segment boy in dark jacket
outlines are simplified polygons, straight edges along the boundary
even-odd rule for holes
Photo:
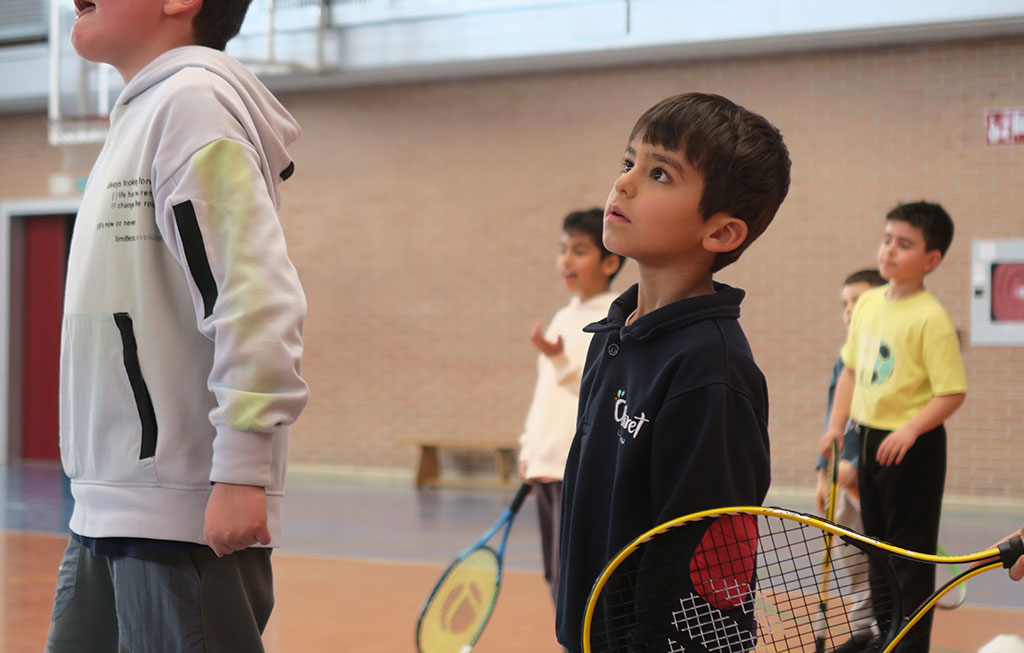
[[[779,131],[766,120],[720,96],[690,93],[665,99],[640,116],[628,140],[621,172],[607,199],[603,240],[608,250],[637,260],[640,280],[613,303],[607,318],[586,328],[594,333],[581,389],[578,428],[565,469],[560,546],[561,582],[557,604],[557,638],[570,651],[582,650],[581,629],[587,597],[601,570],[622,547],[651,527],[675,517],[710,508],[762,503],[770,482],[767,387],[737,320],[744,291],[714,282],[712,274],[734,260],[770,223],[788,191],[790,159]],[[674,642],[688,651],[705,650],[683,632],[671,632]],[[656,617],[670,628],[672,615]],[[751,619],[739,616],[739,624],[751,628]]]

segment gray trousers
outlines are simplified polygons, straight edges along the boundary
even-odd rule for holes
[[[542,554],[545,580],[548,584],[553,601],[557,602],[559,575],[559,535],[562,491],[563,483],[559,482],[533,482],[533,492],[535,496],[539,521]]]
[[[207,546],[184,553],[148,558],[97,556],[71,538],[60,567],[54,606],[46,649],[47,653],[260,653],[264,652],[261,636],[273,606],[273,594],[270,549],[250,548],[219,559]]]

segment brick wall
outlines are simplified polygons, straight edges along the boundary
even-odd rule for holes
[[[971,239],[1023,237],[1024,150],[984,146],[984,110],[1024,105],[1024,38],[1002,39],[734,59],[289,94],[282,99],[303,125],[306,135],[293,149],[297,173],[284,187],[283,223],[310,302],[304,372],[312,388],[311,403],[293,434],[292,460],[374,468],[410,468],[414,453],[394,441],[414,435],[506,440],[518,437],[534,382],[534,355],[527,338],[534,320],[548,318],[566,300],[554,268],[560,218],[570,209],[602,205],[616,173],[629,129],[640,112],[665,96],[686,90],[717,91],[767,116],[783,130],[794,160],[792,191],[773,225],[739,262],[721,272],[719,279],[748,289],[742,321],[770,386],[775,485],[807,486],[823,415],[828,374],[843,336],[837,294],[845,274],[873,263],[885,212],[896,202],[925,198],[942,202],[957,222],[957,235],[946,261],[927,281],[965,335],[969,333],[968,286]],[[967,403],[948,425],[951,435],[948,493],[1024,498],[1022,407],[1024,348],[964,348],[970,390]],[[0,117],[0,199],[46,194],[46,174],[59,168],[60,156],[45,144],[43,115]],[[637,278],[632,263],[616,284],[618,291]]]

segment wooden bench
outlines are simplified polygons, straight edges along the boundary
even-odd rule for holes
[[[517,483],[517,458],[518,442],[505,442],[507,443],[461,440],[431,439],[419,439],[411,438],[400,440],[400,443],[418,447],[418,456],[416,478],[417,487],[510,487]],[[441,450],[487,452],[492,454],[497,475],[497,480],[442,477],[441,472]]]

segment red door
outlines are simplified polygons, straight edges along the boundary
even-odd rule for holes
[[[67,252],[68,217],[63,215],[23,217],[24,290],[21,319],[22,347],[22,441],[22,458],[32,460],[59,460],[59,385],[60,339]],[[18,320],[18,315],[12,315],[12,320]]]

